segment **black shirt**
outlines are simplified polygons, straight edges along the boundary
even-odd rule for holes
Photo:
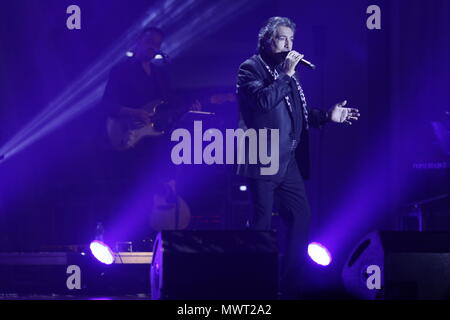
[[[140,61],[133,57],[125,60],[114,67],[111,71],[109,79],[105,89],[103,99],[108,115],[113,116],[118,115],[120,107],[139,108],[152,101],[158,99],[168,99],[172,90],[166,66],[158,66],[151,63],[151,71],[150,76],[146,73]]]

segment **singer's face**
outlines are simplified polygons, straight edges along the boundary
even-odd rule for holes
[[[279,26],[276,31],[274,37],[272,41],[272,52],[274,53],[287,52],[292,51],[294,38],[294,33],[292,29],[288,27],[284,26]]]

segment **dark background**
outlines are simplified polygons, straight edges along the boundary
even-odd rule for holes
[[[213,92],[234,93],[237,69],[242,62],[255,52],[258,29],[271,16],[288,16],[297,23],[295,48],[318,66],[316,71],[301,69],[302,81],[309,105],[326,109],[338,102],[348,99],[348,106],[360,108],[362,119],[350,127],[332,124],[312,134],[312,179],[307,184],[313,215],[312,239],[322,241],[331,248],[340,263],[355,242],[368,232],[379,228],[398,230],[401,216],[411,203],[449,193],[448,150],[438,143],[432,123],[449,124],[449,103],[450,63],[449,42],[450,0],[393,0],[365,1],[361,0],[277,1],[262,0],[236,1],[212,1],[76,0],[18,0],[0,3],[0,146],[6,143],[115,42],[151,7],[159,8],[172,2],[172,12],[183,3],[186,7],[175,22],[166,24],[167,47],[179,45],[172,63],[175,82],[180,90],[194,97],[204,97]],[[40,250],[44,246],[88,243],[94,236],[96,221],[113,217],[127,195],[115,179],[113,154],[105,149],[99,136],[104,124],[100,104],[94,104],[91,108],[0,164],[0,251]],[[192,206],[198,229],[235,227],[231,224],[247,207],[232,204],[238,201],[234,191],[239,182],[232,176],[232,167],[220,168],[201,168],[184,176],[181,183],[195,191]],[[80,5],[82,12],[82,29],[70,31],[66,27],[66,8],[72,4]],[[381,7],[382,30],[368,30],[366,8],[374,3]],[[236,107],[233,103],[220,106],[205,106],[230,123],[236,118]],[[436,204],[439,215],[434,228],[450,229],[448,203]],[[230,9],[227,14],[219,15],[214,10],[215,5]],[[433,163],[448,164],[438,169]]]

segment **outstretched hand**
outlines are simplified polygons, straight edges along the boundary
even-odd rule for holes
[[[332,122],[341,123],[346,123],[350,125],[353,123],[350,121],[356,121],[360,118],[360,114],[358,109],[351,108],[347,108],[343,107],[347,104],[347,100],[337,104],[333,106],[330,110],[330,118]]]

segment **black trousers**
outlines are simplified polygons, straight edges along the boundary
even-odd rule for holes
[[[294,156],[293,156],[290,161],[287,171],[283,178],[279,181],[271,181],[259,179],[249,179],[249,188],[251,199],[254,209],[249,225],[250,229],[255,230],[271,230],[272,216],[274,206],[278,209],[278,213],[283,223],[285,224],[287,233],[285,236],[286,244],[280,270],[280,283],[282,291],[291,293],[296,290],[300,285],[300,275],[307,257],[307,247],[310,219],[310,209],[305,190],[303,179],[301,175]]]

